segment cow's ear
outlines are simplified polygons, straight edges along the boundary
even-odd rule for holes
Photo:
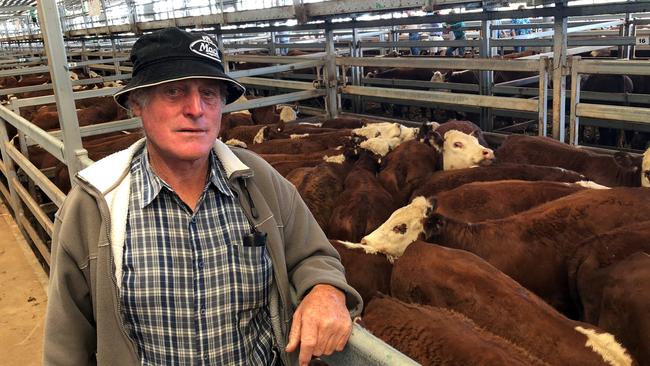
[[[425,241],[435,243],[437,238],[443,231],[446,225],[446,218],[439,214],[432,214],[434,215],[427,216],[424,220],[424,225]]]
[[[432,145],[440,149],[443,147],[444,143],[444,139],[442,135],[437,131],[433,131],[430,135],[431,136],[430,140]]]
[[[632,156],[628,153],[618,151],[620,152],[617,152],[613,155],[614,159],[618,165],[625,167],[634,167],[638,168],[638,164]]]

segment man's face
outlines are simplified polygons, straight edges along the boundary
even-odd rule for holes
[[[147,140],[148,151],[152,159],[161,159],[170,164],[195,161],[207,157],[220,129],[222,105],[223,105],[219,81],[207,79],[189,79],[153,86],[147,102],[143,105],[133,105],[132,110],[135,115],[141,117]]]

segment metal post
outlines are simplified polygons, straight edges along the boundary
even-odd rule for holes
[[[325,68],[326,68],[325,77],[325,81],[327,90],[326,101],[326,107],[328,118],[336,118],[338,114],[338,100],[337,85],[336,50],[334,44],[334,30],[328,26],[325,31],[326,33],[326,52],[327,54]]]
[[[490,47],[491,21],[487,20],[483,20],[481,23],[481,41],[480,54],[481,58],[492,58],[492,48]],[[480,91],[480,95],[492,95],[493,74],[493,70],[481,70],[479,79]],[[491,108],[481,107],[480,112],[480,126],[483,131],[492,131],[494,127],[492,111]]]
[[[625,16],[625,23],[621,25],[620,34],[621,36],[626,37],[630,35],[631,19],[631,17],[630,13],[626,13]],[[618,50],[619,54],[619,59],[629,59],[629,53],[630,49],[629,45],[624,45],[626,46],[619,46]]]
[[[567,16],[559,16],[554,19],[554,46],[553,50],[554,54],[553,61],[553,120],[552,135],[554,139],[564,142],[565,138],[565,115],[566,77],[565,73],[567,54]],[[563,9],[565,4],[564,2],[557,2],[555,8]]]
[[[360,57],[360,51],[358,35],[358,30],[355,26],[352,30],[352,38],[351,57]],[[357,66],[352,66],[351,72],[352,80],[352,85],[360,86],[361,72],[361,67]],[[360,113],[361,109],[361,97],[356,95],[352,96],[353,113]]]
[[[64,44],[62,34],[62,29],[55,0],[42,0],[37,3],[45,49],[48,60],[49,71],[52,78],[54,93],[62,131],[63,132],[64,154],[71,180],[82,167],[78,157],[87,155],[85,150],[83,150],[74,100],[72,99],[73,92],[68,70]]]
[[[637,27],[635,21],[635,19],[632,19],[631,30],[630,28],[630,33],[635,39],[636,37],[636,33]],[[628,55],[629,55],[629,59],[635,59],[635,45],[631,45],[629,48]]]
[[[18,219],[23,216],[23,206],[14,186],[17,176],[15,166],[12,159],[7,153],[5,144],[9,142],[5,121],[0,118],[0,152],[2,159],[0,164],[4,164],[7,182],[10,193],[10,202],[16,221],[22,230],[22,224]]]
[[[223,36],[221,31],[221,27],[220,25],[216,25],[215,30],[217,38],[217,43],[218,47],[223,53],[222,58],[225,58],[225,53],[226,51],[224,47]],[[229,66],[230,66],[228,61],[225,62],[223,62],[224,70],[227,74],[230,70]]]
[[[540,60],[539,75],[540,73],[539,83],[539,87],[538,100],[539,104],[538,111],[538,135],[543,136],[547,136],[547,127],[548,105],[548,71],[549,61],[547,57],[541,57]]]
[[[572,57],[571,68],[571,79],[570,118],[569,143],[576,145],[578,144],[579,131],[579,118],[576,112],[578,104],[580,100],[580,85],[581,75],[577,71],[578,67],[577,66],[581,58],[578,56]]]
[[[276,32],[270,32],[270,50],[269,54],[275,56],[279,55],[278,54],[278,50],[276,47]]]

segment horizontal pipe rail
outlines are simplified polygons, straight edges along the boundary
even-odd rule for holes
[[[469,105],[473,106],[498,108],[522,111],[534,112],[538,112],[538,101],[534,100],[523,99],[504,97],[474,95],[468,94],[407,90],[400,89],[369,87],[349,86],[341,87],[341,92],[345,94],[380,97],[402,100],[408,100],[457,105]]]
[[[142,127],[142,121],[138,116],[133,118],[90,125],[80,127],[80,133],[81,137],[85,137],[120,131],[128,130]],[[58,139],[62,139],[62,134],[61,130],[56,130],[54,131],[48,131],[50,135]]]
[[[23,170],[43,191],[59,208],[62,204],[65,198],[65,194],[53,183],[18,150],[8,141],[4,143],[8,154]]]
[[[539,60],[512,60],[490,59],[439,58],[421,58],[385,57],[381,58],[369,57],[360,58],[340,57],[336,59],[336,65],[357,66],[390,67],[404,67],[405,64],[412,68],[441,69],[470,69],[483,70],[506,71],[524,71],[539,72]]]
[[[21,184],[16,178],[12,178],[13,187],[19,196],[43,228],[51,238],[53,231],[53,223],[46,214],[41,207],[34,199],[27,190]]]
[[[572,67],[575,68],[577,73],[582,74],[610,74],[633,75],[650,75],[650,63],[647,61],[631,61],[625,60],[617,61],[609,60],[605,61],[587,60],[582,60],[573,63]]]
[[[257,99],[250,100],[246,102],[230,104],[224,107],[223,112],[226,113],[248,109],[252,109],[260,107],[285,103],[308,99],[323,96],[326,94],[326,90],[317,89],[309,90],[283,94]]]
[[[576,108],[576,115],[579,117],[588,117],[596,119],[621,120],[640,123],[650,124],[650,120],[648,117],[650,110],[649,108],[604,105],[585,103],[577,103]]]
[[[37,248],[37,249],[47,264],[50,267],[51,254],[48,248],[37,233],[33,228],[31,224],[27,218],[23,216],[19,216],[18,220],[23,228]]]
[[[96,97],[108,96],[112,96],[116,92],[122,88],[120,87],[111,87],[109,88],[105,88],[75,92],[74,92],[72,96],[74,100],[84,99]],[[44,96],[31,98],[19,99],[11,101],[11,106],[17,108],[21,108],[25,106],[47,104],[51,103],[55,103],[55,99],[54,95]]]
[[[63,150],[63,142],[54,137],[39,127],[22,117],[4,107],[0,107],[0,117],[24,133],[38,144],[49,153],[61,161],[65,162]]]
[[[314,61],[309,61],[289,64],[285,65],[277,66],[272,66],[252,69],[246,70],[228,72],[230,77],[237,78],[248,76],[264,75],[272,73],[281,72],[304,69],[323,66],[325,61],[321,60],[316,60]]]
[[[295,63],[297,58],[311,58],[306,55],[296,56],[265,56],[243,55],[224,55],[224,61],[235,62],[244,62],[265,63],[269,63],[288,64]],[[281,48],[281,46],[279,45],[275,47]]]
[[[242,77],[237,79],[237,80],[246,85],[263,86],[275,87],[280,88],[300,90],[313,90],[314,86],[312,82],[304,82],[296,81],[280,80],[265,78],[246,77]]]
[[[355,323],[347,344],[342,352],[336,352],[328,356],[320,357],[331,365],[355,365],[378,366],[391,366],[395,365],[406,366],[415,366],[419,364],[407,356],[401,353],[372,334]]]

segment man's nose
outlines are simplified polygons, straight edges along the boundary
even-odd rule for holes
[[[184,113],[188,116],[195,117],[200,117],[203,113],[203,105],[201,96],[198,90],[191,90],[186,97],[184,105]]]

